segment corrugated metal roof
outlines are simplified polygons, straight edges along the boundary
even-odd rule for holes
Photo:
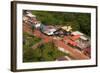
[[[84,35],[84,34],[78,31],[76,31],[71,33],[74,35]]]

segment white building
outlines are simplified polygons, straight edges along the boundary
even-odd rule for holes
[[[53,35],[54,33],[57,29],[55,27],[51,26],[47,25],[49,26],[45,26],[42,28],[42,32],[48,35]]]
[[[72,31],[72,35],[80,35],[80,38],[83,40],[88,40],[88,38],[84,36],[84,34],[78,31],[74,31],[73,33]]]
[[[56,30],[57,29],[51,29],[47,30],[43,33],[46,33],[48,35],[53,35]]]
[[[25,15],[28,16],[32,18],[36,18],[36,15],[30,14],[32,13],[29,13]]]
[[[41,22],[37,22],[39,21],[35,22],[33,25],[36,27],[34,28],[39,28],[41,26]]]

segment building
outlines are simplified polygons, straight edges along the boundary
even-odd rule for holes
[[[23,22],[26,23],[28,22],[29,18],[30,17],[24,16],[23,17]]]
[[[85,48],[81,51],[86,55],[86,56],[91,57],[91,48],[89,47]]]
[[[31,12],[25,11],[23,17],[23,22],[32,26],[32,24],[35,24],[33,23],[37,21],[36,16],[37,15],[33,15]]]
[[[36,28],[40,28],[41,24],[41,22],[37,20],[36,15],[33,15],[30,11],[26,11],[26,15],[23,16],[23,22],[24,22],[30,25],[35,27]]]
[[[72,45],[73,46],[77,46],[77,43],[75,41],[69,40],[68,39],[68,44]]]
[[[64,30],[60,28],[61,29],[57,29],[54,33],[54,35],[58,36],[67,35],[67,32]]]
[[[83,50],[85,48],[89,47],[91,44],[90,39],[87,37],[85,37],[87,36],[82,33],[78,31],[74,31],[76,32],[72,32],[72,39],[77,43],[77,47],[81,49],[79,50]]]
[[[36,15],[34,15],[30,13],[29,13],[25,15],[31,18],[36,18]]]
[[[70,38],[74,41],[80,38],[80,35],[75,35]]]
[[[65,26],[61,27],[61,28],[68,32],[69,32],[73,29],[72,28],[71,26]]]
[[[88,40],[88,38],[82,33],[78,31],[73,31],[75,32],[70,33],[75,36],[76,35],[80,35],[80,38],[83,40]]]
[[[80,39],[76,41],[77,43],[77,47],[78,47],[82,50],[85,48],[89,47],[91,44],[91,42],[89,41],[85,41]]]
[[[64,26],[60,28],[64,30],[67,32],[67,35],[70,35],[72,31],[72,27],[70,26]]]
[[[53,26],[50,25],[46,26],[42,24],[41,27],[41,31],[47,35],[54,35],[54,33],[57,29]]]
[[[41,22],[40,21],[36,21],[32,24],[36,27],[34,28],[40,28],[41,24]]]

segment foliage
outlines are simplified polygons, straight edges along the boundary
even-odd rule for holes
[[[32,48],[32,46],[40,41],[41,41],[41,39],[29,34],[24,32],[23,35],[23,39],[24,37],[23,42],[23,61],[25,62],[26,61],[30,61],[30,62],[37,59],[34,58],[34,56],[32,50],[31,46]],[[39,51],[34,51],[36,52],[34,54],[37,52]],[[38,53],[37,57],[39,55]]]
[[[47,43],[42,45],[35,49],[34,50],[28,46],[28,47],[25,48],[27,49],[23,48],[25,49],[23,50],[27,50],[24,52],[24,62],[34,62],[47,61],[53,61],[60,57],[68,55],[67,54],[62,52],[58,50],[56,46],[51,42],[52,43]]]
[[[35,27],[33,25],[31,28],[33,32],[35,28]]]
[[[43,24],[48,25],[71,25],[73,28],[73,30],[78,30],[88,35],[89,37],[90,35],[91,27],[90,29],[91,25],[91,17],[90,13],[78,13],[64,12],[60,12],[46,11],[32,11],[32,13],[36,15],[38,20],[40,20]]]
[[[39,42],[40,40],[41,42],[41,38],[38,38],[33,35],[31,35],[27,33],[24,32],[23,35],[24,41],[25,43],[23,44],[31,46]]]
[[[46,43],[45,45],[41,45],[43,46],[39,49],[42,49],[42,58],[46,61],[51,61],[55,60],[60,57],[67,55],[67,54],[62,52],[57,49],[59,48],[55,46],[54,43],[50,42],[51,43]]]

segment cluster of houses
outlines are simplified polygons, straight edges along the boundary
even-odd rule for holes
[[[45,25],[40,22],[42,21],[38,21],[36,15],[34,15],[30,12],[26,12],[26,14],[24,14],[23,18],[23,22],[30,25],[35,27],[36,29],[40,29],[41,31],[42,32],[47,35],[65,35],[63,34],[67,35],[71,30],[72,29],[71,26],[67,26],[59,27],[60,28],[53,26],[49,25]]]
[[[34,15],[30,12],[26,11],[24,14],[23,18],[23,22],[30,25],[35,27],[36,28],[40,27],[41,23],[41,22],[36,19],[36,15]]]
[[[78,31],[72,31],[72,27],[70,26],[65,26],[57,27],[50,25],[45,25],[42,23],[40,22],[42,21],[38,21],[36,15],[33,15],[32,12],[26,11],[23,17],[23,22],[30,25],[35,27],[35,29],[39,29],[43,34],[50,36],[59,36],[60,38],[61,35],[66,36],[70,36],[70,40],[69,40],[66,42],[70,44],[70,45],[78,47],[79,49],[84,51],[84,50],[88,52],[89,54],[90,52],[91,51],[87,49],[88,47],[90,49],[91,45],[90,42],[91,44],[90,38],[89,38],[82,33]]]

